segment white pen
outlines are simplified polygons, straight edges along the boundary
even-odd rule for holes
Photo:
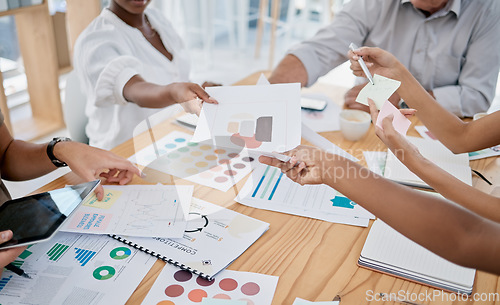
[[[361,56],[357,56],[359,57],[358,61],[361,66],[362,69],[372,85],[374,85],[374,82],[371,74],[364,61]],[[353,51],[359,48],[353,43],[352,42],[349,46],[349,48]]]

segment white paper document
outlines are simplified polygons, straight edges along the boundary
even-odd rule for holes
[[[60,230],[68,232],[100,234],[121,234],[133,236],[152,236],[177,238],[183,236],[186,225],[193,192],[193,186],[157,185],[130,185],[126,186],[105,186],[104,200],[98,201],[94,193],[71,215]]]
[[[240,192],[235,200],[240,203],[252,207],[319,219],[332,222],[361,226],[367,226],[369,219],[375,218],[373,215],[335,190],[325,185],[308,185],[302,186],[292,181],[277,168],[261,164],[256,168]]]
[[[314,302],[308,301],[300,298],[296,298],[293,304],[294,305],[315,305],[313,304],[320,305],[338,305],[341,303],[338,301],[330,301]]]
[[[387,78],[377,74],[375,74],[373,78],[374,84],[368,83],[360,92],[356,99],[357,102],[368,106],[368,98],[372,99],[376,105],[378,110],[380,110],[387,99],[398,89],[401,84],[401,82]]]
[[[341,107],[334,102],[326,96],[322,94],[318,94],[304,93],[301,98],[310,98],[324,100],[328,103],[325,109],[321,111],[310,110],[304,109],[301,110],[302,116],[302,122],[307,125],[316,132],[320,132],[335,131],[340,130],[340,117]]]
[[[219,102],[219,104],[210,104],[204,103],[192,142],[199,142],[211,140],[217,148],[225,148],[246,149],[250,151],[273,152],[283,152],[294,148],[300,144],[301,125],[300,98],[300,83],[286,84],[243,86],[211,87],[206,89],[209,94]]]
[[[180,270],[172,266],[167,264],[161,272],[145,298],[142,304],[146,305],[153,304],[173,304],[186,305],[209,304],[215,305],[228,304],[240,304],[235,302],[239,301],[246,305],[250,304],[259,305],[271,305],[276,289],[278,281],[278,277],[264,274],[227,270],[222,271],[214,280],[208,281],[193,275],[186,271]],[[227,302],[210,302],[207,298],[219,299]]]
[[[2,305],[26,304],[33,305],[76,305],[94,305],[125,304],[134,291],[155,262],[156,258],[103,235],[80,234],[59,232],[51,240],[28,247],[14,262],[16,266],[20,266],[32,279],[28,279],[17,275],[9,271],[3,271],[0,282],[0,298]]]
[[[303,123],[302,126],[302,137],[309,142],[317,147],[326,151],[330,153],[338,155],[350,160],[354,162],[358,162],[359,160],[328,140],[320,135]]]

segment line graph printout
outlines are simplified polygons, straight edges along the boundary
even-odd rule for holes
[[[194,186],[170,185],[131,185],[127,186],[105,186],[105,198],[98,202],[94,194],[77,209],[64,225],[62,230],[68,232],[102,234],[125,234],[129,236],[166,237],[177,238],[183,236],[187,221]]]

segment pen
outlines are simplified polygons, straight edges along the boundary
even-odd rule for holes
[[[492,183],[484,176],[479,172],[473,169],[472,170],[473,172],[487,183],[490,185],[492,185]]]
[[[371,84],[374,85],[374,82],[372,76],[367,67],[364,61],[360,55],[358,61],[361,66],[361,67]],[[353,51],[359,48],[353,43],[352,42],[349,46],[349,48]]]
[[[20,268],[16,266],[11,263],[9,263],[9,264],[5,266],[5,270],[6,269],[13,272],[18,275],[26,278],[31,279],[31,277],[27,274]]]

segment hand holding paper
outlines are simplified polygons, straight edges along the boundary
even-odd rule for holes
[[[357,98],[356,97],[356,102],[363,104],[368,106],[368,98],[372,99],[377,107],[377,109],[381,109],[385,101],[398,89],[401,84],[401,82],[375,74],[373,78],[374,84],[368,83],[360,92]]]
[[[387,116],[393,115],[393,120],[392,122],[394,129],[402,135],[405,136],[408,130],[411,125],[411,121],[406,118],[390,101],[386,101],[383,105],[379,113],[376,121],[376,125],[383,130],[382,122]]]

